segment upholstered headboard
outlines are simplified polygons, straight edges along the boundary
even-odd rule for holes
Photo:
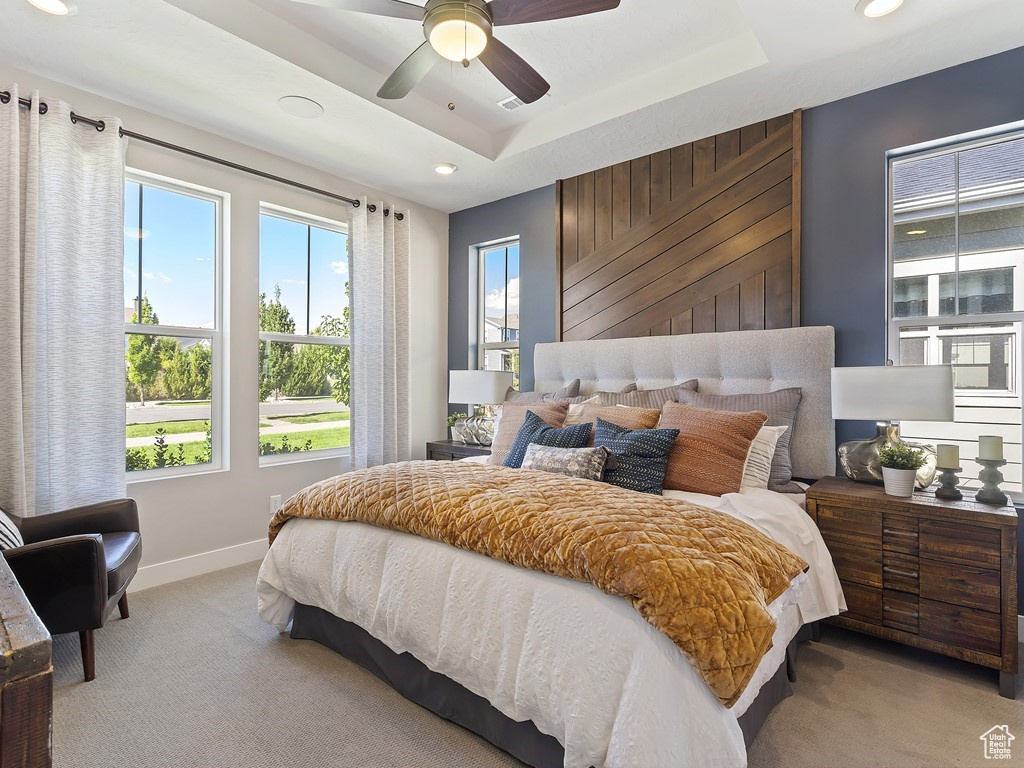
[[[641,389],[656,389],[695,378],[699,380],[699,391],[715,394],[759,393],[794,387],[802,388],[802,399],[798,410],[791,451],[795,477],[816,478],[835,473],[835,429],[831,414],[830,371],[834,364],[834,330],[831,326],[798,328],[550,343],[536,345],[534,367],[537,391],[554,391],[575,378],[581,379],[581,394],[603,391],[616,391],[633,382]]]

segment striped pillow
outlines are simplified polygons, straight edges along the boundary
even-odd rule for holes
[[[788,428],[784,426],[775,427],[771,426],[762,426],[749,449],[744,466],[741,484],[741,490],[751,488],[768,489],[773,459],[778,441]]]
[[[639,408],[649,408],[661,410],[663,403],[680,401],[679,390],[685,390],[691,392],[697,390],[698,380],[692,379],[679,384],[653,390],[642,390],[624,391],[616,393],[606,392],[597,392],[601,405],[606,406],[620,405]]]
[[[785,426],[789,428],[779,438],[773,458],[768,489],[784,493],[803,493],[803,489],[792,481],[793,472],[790,448],[793,441],[797,411],[802,398],[802,390],[798,388],[788,388],[766,393],[725,395],[690,392],[682,392],[678,401],[702,408],[735,412],[761,411],[767,414],[766,426]]]
[[[658,428],[677,428],[679,435],[668,461],[664,484],[666,489],[718,495],[740,491],[744,467],[751,445],[767,418],[764,412],[738,413],[705,409],[678,403],[665,403]]]
[[[506,393],[505,403],[530,403],[551,402],[572,399],[579,395],[580,379],[575,379],[562,388],[554,392],[547,393],[539,392],[521,392],[509,387]]]
[[[561,428],[552,427],[536,414],[528,409],[524,422],[517,435],[503,462],[503,466],[511,468],[520,468],[522,464],[529,446],[534,443],[546,446],[562,448],[581,448],[586,446],[590,439],[591,425],[587,423]]]
[[[0,550],[5,550],[25,545],[20,531],[9,516],[0,509]]]
[[[525,420],[528,411],[532,411],[551,427],[561,427],[565,420],[569,406],[564,403],[546,403],[526,404],[508,403],[502,406],[501,418],[496,427],[496,433],[493,439],[488,464],[502,465]]]
[[[668,459],[679,433],[677,429],[652,429],[630,430],[601,419],[597,419],[595,447],[608,449],[616,461],[606,466],[604,479],[607,483],[638,492],[661,495]]]

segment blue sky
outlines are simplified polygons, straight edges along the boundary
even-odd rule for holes
[[[124,287],[125,307],[132,307],[138,289],[140,237],[141,233],[143,292],[153,306],[161,324],[212,328],[214,323],[216,206],[210,201],[142,185],[142,230],[139,226],[139,183],[127,182],[125,190]],[[259,290],[272,297],[275,284],[281,287],[281,297],[295,320],[297,333],[306,333],[307,285],[309,281],[310,325],[315,327],[324,315],[340,316],[348,301],[344,288],[349,275],[345,235],[313,226],[309,241],[309,270],[307,274],[307,225],[276,217],[261,214],[261,234]]]
[[[509,316],[519,314],[519,244],[508,248],[497,248],[485,251],[484,258],[484,285],[486,316],[496,318],[505,316],[506,301]],[[507,274],[506,271],[506,251],[507,253]]]

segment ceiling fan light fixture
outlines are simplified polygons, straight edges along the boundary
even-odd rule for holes
[[[31,5],[40,10],[53,15],[62,16],[72,15],[76,13],[77,9],[74,3],[63,0],[27,0]]]
[[[491,21],[484,7],[480,7],[470,2],[441,2],[428,3],[424,20],[424,30],[431,47],[442,57],[454,62],[476,59],[487,46],[491,31]]]
[[[859,0],[856,7],[857,12],[869,18],[877,18],[885,16],[894,12],[900,8],[903,4],[904,0]]]

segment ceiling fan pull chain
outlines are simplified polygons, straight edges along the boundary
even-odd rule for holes
[[[454,111],[456,107],[454,100],[454,62],[449,61],[450,69],[450,99],[448,106],[449,111]]]
[[[464,2],[464,24],[463,28],[464,36],[464,57],[462,61],[463,68],[468,68],[470,65],[468,54],[468,30],[469,26],[468,17],[468,4]]]

